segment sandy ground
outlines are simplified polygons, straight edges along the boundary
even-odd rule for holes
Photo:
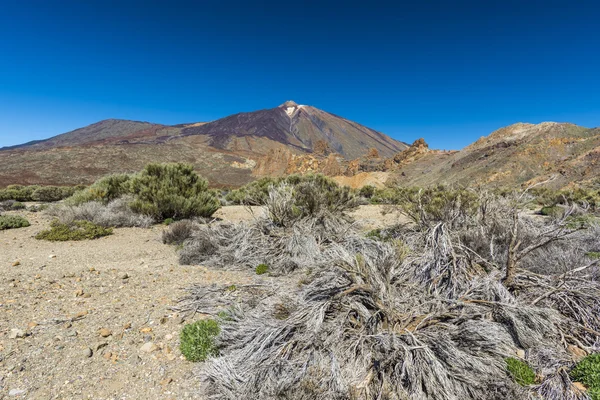
[[[19,212],[33,224],[27,228],[0,231],[0,399],[24,398],[31,399],[164,399],[200,398],[197,389],[199,385],[193,374],[195,364],[186,361],[179,351],[179,332],[186,321],[169,309],[183,293],[181,289],[193,283],[245,284],[259,279],[254,273],[213,270],[200,266],[179,266],[174,246],[162,245],[160,238],[164,226],[155,226],[149,229],[129,228],[115,229],[113,235],[92,241],[55,243],[35,240],[33,236],[48,226],[50,219],[41,213]],[[358,225],[367,230],[395,223],[399,217],[382,206],[362,206],[353,213]],[[219,210],[216,216],[226,221],[236,222],[248,220],[264,211],[259,207],[230,206]]]

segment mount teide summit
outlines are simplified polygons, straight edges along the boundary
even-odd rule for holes
[[[342,158],[348,160],[360,157],[375,149],[381,156],[390,157],[409,146],[370,128],[311,106],[299,105],[291,100],[275,108],[236,114],[208,123],[195,123],[170,126],[145,122],[121,120],[106,120],[51,138],[0,149],[0,187],[13,183],[28,184],[87,184],[108,173],[137,171],[150,162],[189,162],[215,186],[234,186],[246,183],[253,179],[252,171],[257,161],[271,151],[281,150],[300,155],[324,151],[338,154]]]
[[[217,148],[236,150],[254,150],[249,138],[261,138],[271,140],[305,152],[312,152],[319,143],[325,143],[334,151],[348,159],[356,158],[363,155],[371,148],[375,148],[383,155],[390,156],[406,148],[406,144],[398,142],[383,134],[354,122],[310,106],[299,105],[293,101],[287,101],[278,107],[254,112],[240,113],[204,125],[185,127],[182,132],[183,135],[205,135],[210,137],[210,144]]]

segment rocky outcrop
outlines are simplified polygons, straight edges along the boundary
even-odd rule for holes
[[[253,173],[258,176],[281,176],[289,174],[322,173],[329,176],[337,176],[354,177],[362,174],[381,173],[392,171],[405,164],[410,162],[431,151],[423,139],[419,139],[411,146],[388,159],[380,157],[376,148],[370,148],[364,156],[350,161],[346,160],[342,156],[331,151],[330,147],[323,143],[317,146],[318,150],[310,154],[297,154],[285,149],[272,150],[258,161]],[[347,182],[369,181],[364,176],[360,179],[352,180]]]

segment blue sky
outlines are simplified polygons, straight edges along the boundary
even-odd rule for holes
[[[592,1],[560,1],[550,0],[367,2],[355,6],[349,1],[143,1],[54,1],[2,1],[0,17],[0,147],[45,138],[109,118],[122,118],[170,124],[212,120],[237,112],[274,107],[289,99],[338,114],[408,142],[423,136],[433,148],[459,149],[499,127],[518,122],[567,121],[590,127],[600,125],[600,5]]]

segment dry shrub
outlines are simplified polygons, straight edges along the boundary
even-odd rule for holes
[[[130,198],[124,197],[113,200],[106,205],[95,201],[83,203],[79,205],[60,205],[47,211],[51,214],[55,216],[63,223],[69,224],[77,220],[85,220],[104,227],[137,227],[146,228],[152,225],[154,221],[152,217],[135,213],[129,208]]]
[[[186,240],[191,238],[193,233],[197,230],[200,225],[199,223],[194,221],[188,220],[183,220],[181,221],[177,221],[170,224],[168,229],[162,233],[162,242],[165,244],[169,244],[182,245]]]
[[[383,241],[365,237],[348,222],[334,214],[296,219],[293,224],[280,224],[268,218],[250,224],[203,226],[185,243],[181,259],[219,267],[252,268],[263,262],[280,278],[263,287],[237,287],[234,293],[225,286],[193,286],[176,309],[181,312],[215,313],[229,307],[229,317],[223,321],[217,341],[220,357],[209,360],[202,372],[209,398],[298,399],[528,399],[541,398],[550,400],[583,398],[562,371],[573,366],[569,345],[591,352],[600,348],[600,284],[595,274],[597,260],[575,257],[567,272],[540,274],[518,267],[512,286],[503,284],[505,260],[514,219],[500,211],[512,208],[504,199],[477,197],[477,208],[443,207],[444,214],[431,214],[393,232],[410,249],[408,257],[393,240]],[[525,216],[517,220],[519,238],[526,249],[540,245],[523,259],[522,266],[542,261],[537,251],[572,239],[578,255],[591,247],[592,238],[580,236],[557,220],[532,220]],[[521,354],[540,377],[540,385],[521,386],[506,372],[506,359]],[[285,304],[285,314],[277,311]]]

